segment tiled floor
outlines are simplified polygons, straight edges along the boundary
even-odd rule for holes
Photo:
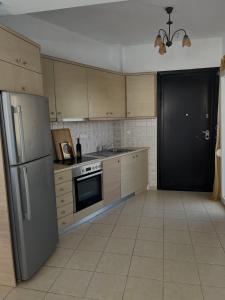
[[[12,289],[5,287],[0,287],[0,299],[15,300],[86,300],[90,299],[103,300],[219,300],[225,300],[225,209],[220,203],[211,201],[208,194],[200,193],[174,192],[160,191],[156,192],[152,191],[131,198],[126,202],[76,229],[72,232],[61,237],[58,247],[55,253],[33,279],[25,283],[19,284],[18,288]]]

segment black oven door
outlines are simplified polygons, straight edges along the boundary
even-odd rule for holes
[[[96,203],[102,200],[102,171],[98,171],[98,172],[93,173],[75,178],[75,202],[76,202],[74,206],[75,211],[79,211]]]

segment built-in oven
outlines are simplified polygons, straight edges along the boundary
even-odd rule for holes
[[[90,164],[78,167],[73,169],[73,181],[74,187],[73,185],[74,201],[74,212],[79,211],[96,203],[102,200],[102,162],[96,162]]]

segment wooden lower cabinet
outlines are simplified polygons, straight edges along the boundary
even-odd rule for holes
[[[147,150],[146,150],[123,156],[121,159],[121,197],[124,197],[129,195],[130,194],[144,190],[147,188],[148,176],[148,154]]]
[[[114,159],[110,159],[103,162],[103,194],[104,204],[106,205],[110,204],[114,201],[119,200],[121,197],[121,162],[120,158],[112,158]]]
[[[23,68],[0,60],[0,89],[3,90],[14,92],[25,93],[37,95],[43,95],[43,89],[42,74],[30,71]]]

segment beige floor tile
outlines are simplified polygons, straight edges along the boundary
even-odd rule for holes
[[[102,251],[104,250],[107,243],[108,239],[107,237],[96,236],[86,235],[81,241],[78,246],[77,249],[78,250],[98,251]]]
[[[117,222],[118,216],[117,214],[105,213],[106,214],[102,214],[96,217],[92,222],[92,223],[96,223],[109,225],[113,225]]]
[[[89,251],[83,250],[76,250],[66,265],[66,268],[72,269],[85,270],[90,271],[94,271],[100,258],[102,254],[102,252]]]
[[[219,236],[218,236],[221,244],[224,249],[225,247],[225,234],[223,234],[219,233]]]
[[[170,282],[193,284],[199,285],[200,283],[197,268],[195,264],[194,263],[177,261],[173,260],[165,260],[164,263],[164,280]]]
[[[163,240],[163,230],[151,228],[149,227],[140,227],[138,231],[137,238],[137,239],[153,241],[158,242],[162,242]]]
[[[128,215],[121,215],[118,220],[117,223],[118,226],[139,226],[140,222],[140,216]]]
[[[189,221],[189,227],[190,231],[201,232],[212,233],[210,232],[215,233],[215,231],[211,223],[210,222],[202,221]]]
[[[131,206],[125,205],[125,206],[121,212],[121,216],[129,215],[132,216],[140,216],[142,212],[142,204],[141,206],[139,205],[138,205],[134,206],[136,205]]]
[[[53,254],[46,263],[47,266],[58,267],[64,267],[65,265],[71,257],[73,253],[73,251],[72,249],[58,248],[57,248]]]
[[[164,255],[165,259],[170,260],[176,260],[180,261],[193,262],[194,260],[194,254],[193,249],[191,245],[186,245],[169,243],[165,243],[164,250]]]
[[[178,218],[182,219],[186,219],[186,215],[185,210],[184,210],[168,209],[164,211],[164,214],[165,218],[169,218],[180,219]]]
[[[116,238],[112,237],[113,238],[110,238],[107,245],[105,249],[105,252],[115,253],[124,254],[132,254],[135,242],[133,239]]]
[[[157,258],[163,258],[163,243],[161,242],[155,242],[143,240],[136,240],[135,246],[134,249],[134,255],[139,256],[143,256]]]
[[[128,277],[128,279],[124,295],[123,300],[162,300],[163,298],[163,286],[162,282],[154,280],[139,278]]]
[[[225,288],[221,288],[211,287],[204,286],[202,287],[204,298],[204,300],[224,300],[225,298]]]
[[[219,287],[225,287],[225,267],[223,266],[216,265],[202,264],[198,264],[199,274],[201,282],[204,285]]]
[[[104,253],[99,262],[96,271],[99,272],[113,274],[126,275],[128,274],[129,266],[130,266],[131,256],[129,255],[120,254],[108,253]]]
[[[164,227],[168,230],[184,230],[184,231],[188,230],[188,228],[187,223],[185,219],[169,218],[165,218],[164,225]]]
[[[93,278],[89,286],[86,294],[86,298],[101,300],[122,300],[124,290],[126,282],[126,276],[113,275],[111,274],[95,273]]]
[[[133,256],[132,259],[130,268],[129,275],[130,276],[145,278],[161,280],[163,279],[163,261],[164,260],[155,258],[143,257]]]
[[[165,282],[164,285],[164,300],[203,300],[203,298],[200,286],[191,285],[175,283],[169,283]]]
[[[163,218],[151,217],[142,216],[140,222],[140,226],[143,227],[150,227],[156,229],[163,229]]]
[[[88,223],[84,223],[80,225],[73,230],[74,234],[81,235],[82,235],[86,234],[88,230],[91,225],[91,223],[87,222]]]
[[[216,231],[217,232],[221,234],[225,234],[225,221],[221,222],[216,222],[214,223],[214,227]]]
[[[172,243],[183,244],[190,245],[191,244],[191,240],[190,235],[188,231],[176,230],[165,230],[164,235],[164,241],[167,242]]]
[[[198,246],[194,247],[194,248],[196,259],[197,262],[200,263],[212,264],[225,265],[225,253],[223,248],[211,247],[207,247],[203,246],[203,247]]]
[[[56,294],[51,293],[47,293],[45,296],[44,300],[84,300],[84,298],[69,296]]]
[[[22,282],[19,285],[19,287],[37,290],[44,291],[48,291],[48,290],[54,282],[59,275],[61,271],[61,269],[50,267],[42,267],[38,273],[33,276],[30,280]]]
[[[73,270],[62,270],[62,272],[53,285],[50,290],[50,292],[67,295],[82,297],[84,297],[85,292],[90,281],[92,277],[93,273],[92,272]]]
[[[197,232],[191,232],[191,236],[193,244],[196,246],[201,246],[217,247],[221,247],[220,241],[216,235],[216,234],[209,233]]]
[[[142,212],[142,216],[144,216],[156,218],[163,218],[164,214],[164,213],[163,209],[159,208],[144,208]]]
[[[138,227],[128,226],[116,226],[113,231],[112,233],[112,237],[124,238],[128,238],[135,239],[137,234]]]
[[[6,298],[8,300],[39,300],[43,300],[45,293],[43,292],[26,289],[18,288],[16,288],[12,290]]]
[[[5,286],[0,285],[0,300],[1,300],[13,289],[11,287]]]
[[[71,249],[75,249],[79,243],[83,236],[82,234],[78,235],[77,233],[72,232],[70,233],[61,235],[59,238],[59,242],[57,246],[59,247]]]
[[[110,236],[113,229],[113,225],[101,224],[92,224],[89,229],[87,233],[87,235],[94,235],[106,237]]]

